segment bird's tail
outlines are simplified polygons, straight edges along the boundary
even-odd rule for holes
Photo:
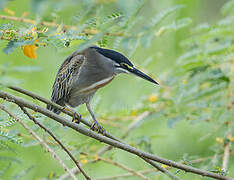
[[[51,111],[57,114],[60,114],[62,112],[56,108],[52,107],[54,106],[49,105],[48,104],[46,108]]]
[[[57,114],[60,114],[61,112],[62,111],[58,109],[53,106],[49,105],[48,103],[46,108],[51,111]],[[57,104],[61,106],[65,106],[64,102],[58,101],[59,102],[54,102]]]

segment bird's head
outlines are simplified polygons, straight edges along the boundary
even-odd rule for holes
[[[90,47],[96,50],[96,51],[105,57],[113,61],[114,62],[114,66],[115,72],[120,73],[131,73],[146,80],[158,85],[158,83],[150,77],[144,73],[134,67],[134,65],[129,61],[127,57],[126,57],[122,54],[113,50],[108,49],[100,48],[96,46],[95,46]]]

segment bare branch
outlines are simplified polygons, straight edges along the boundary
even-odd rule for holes
[[[36,25],[38,24],[44,26],[51,27],[58,27],[61,25],[53,22],[41,21],[38,23],[35,20],[22,17],[8,16],[4,15],[0,15],[0,19],[7,20],[15,21],[20,22],[32,24]],[[98,33],[100,32],[96,29],[84,29],[82,32],[86,34],[93,35],[97,34]],[[70,29],[73,30],[78,30],[78,26],[64,25],[63,24],[63,28],[66,30]],[[119,33],[106,33],[106,35],[113,36],[121,36],[125,35],[121,32],[117,32]]]
[[[13,90],[28,96],[34,99],[36,99],[44,103],[52,106],[58,109],[62,112],[68,115],[73,118],[74,114],[70,111],[68,111],[63,107],[49,100],[34,93],[18,87],[12,86],[7,87]],[[79,118],[80,122],[84,123],[86,126],[91,127],[92,123],[89,121],[83,118],[76,117]],[[122,141],[121,140],[117,138],[110,134],[111,133],[106,132],[105,135],[105,136],[118,141]]]
[[[37,94],[30,92],[21,88],[12,86],[9,86],[9,88],[16,91],[29,96],[40,101],[53,106],[72,117],[73,117],[74,114],[72,112],[65,110],[65,108],[58,105],[42,97],[37,95]],[[125,138],[130,131],[136,127],[137,123],[143,119],[145,119],[143,118],[149,114],[147,113],[142,114],[144,115],[139,116],[139,118],[135,118],[137,119],[131,124],[126,132],[123,136]],[[113,136],[107,132],[106,131],[105,136],[106,136],[114,140],[116,140],[124,144],[126,144],[117,138]],[[91,127],[91,123],[88,121],[82,118],[80,118],[80,121],[84,123],[86,125],[90,127]],[[108,146],[106,150],[110,150],[112,147],[113,146]],[[140,156],[139,157],[141,158],[148,163],[149,163],[146,159]],[[157,168],[157,165],[152,165],[155,163],[151,162],[150,164]],[[105,151],[105,147],[103,152],[104,153]],[[77,173],[79,172],[74,171]],[[161,172],[165,173],[162,171],[161,171]]]
[[[169,171],[167,169],[160,166],[156,163],[153,161],[146,158],[144,158],[144,160],[153,166],[157,169],[159,169],[157,170],[165,174],[169,177],[174,180],[182,180],[179,178],[175,175]]]
[[[113,176],[106,177],[96,178],[96,180],[111,180],[120,178],[124,178],[129,177],[135,175],[132,173],[128,173],[124,174]],[[156,169],[146,169],[148,170],[144,170],[138,171],[138,173],[145,174],[151,173],[156,171],[154,170]]]
[[[129,134],[136,126],[136,125],[146,117],[152,113],[148,111],[146,111],[140,115],[136,118],[135,119],[128,127],[128,128],[125,132],[121,137],[121,139],[125,139]],[[98,151],[98,154],[99,156],[112,149],[114,147],[112,146],[106,146],[104,147]]]
[[[36,120],[24,107],[20,106],[19,106],[21,109],[29,118],[30,119],[41,128],[45,130],[61,147],[70,157],[74,163],[75,163],[77,167],[80,171],[85,177],[88,180],[90,180],[90,178],[81,167],[81,165],[79,163],[74,157],[71,153],[62,143],[52,132],[43,125]]]
[[[223,157],[222,170],[224,170],[226,173],[228,166],[229,159],[230,157],[230,153],[231,141],[230,141],[224,144],[224,153]],[[231,128],[227,134],[227,138],[228,140],[232,138],[232,131]]]
[[[113,161],[110,159],[103,158],[101,157],[97,157],[97,160],[101,160],[102,161],[113,165],[123,169],[141,178],[145,180],[149,180],[149,178],[138,172],[124,165],[117,162]]]
[[[54,157],[58,162],[68,173],[74,180],[78,180],[77,179],[75,176],[65,164],[59,156],[46,144],[42,138],[41,138],[31,129],[16,116],[5,108],[4,106],[0,105],[0,109],[7,113],[10,116],[22,125],[34,138],[38,140],[41,145],[45,148],[47,152],[51,153],[52,157]]]
[[[94,179],[96,180],[111,180],[120,178],[124,178],[129,177],[135,175],[132,173],[125,173],[127,174],[123,174],[114,176],[104,177]],[[143,174],[148,174],[156,171],[154,170],[156,169],[148,169],[139,171],[137,172]]]
[[[143,159],[144,158],[146,158],[166,165],[180,169],[181,169],[187,172],[190,172],[204,176],[212,177],[213,178],[223,180],[232,180],[232,178],[224,176],[204,170],[203,170],[186,165],[169,160],[140,150],[123,143],[117,141],[96,133],[80,125],[67,120],[67,119],[56,114],[48,110],[30,102],[18,97],[16,97],[5,92],[0,91],[0,98],[5,99],[5,100],[28,108],[45,115],[46,116],[56,121],[77,131],[86,136],[88,136],[97,140],[116,147],[125,151],[127,151],[138,156]]]

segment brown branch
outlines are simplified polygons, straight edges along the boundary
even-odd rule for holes
[[[18,92],[22,93],[31,97],[47,104],[49,104],[57,108],[68,115],[73,117],[74,113],[73,113],[69,111],[65,110],[65,108],[58,105],[42,97],[37,95],[37,94],[30,92],[21,88],[12,86],[9,86],[9,88]],[[140,116],[131,124],[126,132],[123,136],[124,139],[127,135],[128,135],[131,130],[135,128],[138,123],[147,116],[149,112],[145,112],[147,113],[144,113]],[[166,172],[166,174],[170,177],[174,179],[179,179],[174,175],[169,172],[166,171],[168,170],[162,171],[161,171],[157,164],[151,161],[150,162],[146,159],[148,158],[144,158],[140,156],[138,157],[142,158],[145,161],[153,166],[157,169],[164,173]],[[113,136],[107,132],[106,131],[105,136],[106,136],[114,140],[116,140],[124,144],[126,144],[117,138]],[[91,127],[91,123],[88,121],[82,118],[80,118],[80,121],[87,125],[87,126]],[[108,146],[106,150],[108,150],[112,148],[112,146]],[[104,150],[102,153],[105,153],[105,147]]]
[[[135,128],[139,122],[143,120],[146,117],[152,113],[148,111],[145,111],[145,112],[141,114],[137,117],[135,119],[128,127],[124,134],[121,137],[121,139],[125,139],[134,128],[135,130]],[[112,146],[106,146],[104,147],[98,151],[98,154],[99,156],[112,149],[114,147]]]
[[[135,175],[132,173],[127,173],[125,174],[120,175],[105,177],[97,178],[94,180],[111,180],[120,178],[124,178]],[[138,173],[145,174],[151,173],[156,171],[154,170],[156,169],[148,169],[144,170],[138,171]]]
[[[189,172],[200,175],[222,180],[233,180],[233,178],[232,178],[207,171],[196,168],[186,165],[170,160],[142,151],[127,144],[122,143],[104,136],[96,133],[91,130],[84,127],[79,124],[77,124],[67,120],[67,119],[56,114],[48,110],[30,102],[18,97],[16,97],[5,92],[0,91],[0,98],[5,99],[5,100],[16,104],[22,106],[26,107],[42,114],[64,125],[69,127],[86,136],[88,136],[97,140],[116,147],[123,150],[136,155],[143,159],[146,158],[166,165],[180,169],[185,170],[183,171]]]
[[[139,173],[132,169],[124,165],[117,162],[113,161],[112,160],[100,157],[98,157],[97,160],[101,160],[105,162],[121,168],[128,171],[129,172],[135,175],[140,177],[140,178],[148,180],[150,178],[148,178],[140,173]]]
[[[43,26],[52,27],[58,27],[61,25],[54,22],[41,21],[37,23],[37,21],[35,20],[22,17],[8,16],[4,15],[0,15],[0,19],[4,20],[8,20],[20,22],[32,24],[36,25],[38,24]],[[94,35],[100,32],[96,29],[84,29],[82,32],[86,34]],[[67,25],[63,25],[63,28],[66,30],[70,29],[71,30],[78,30],[78,27],[76,26]],[[117,32],[119,33],[106,33],[106,35],[113,36],[123,36],[125,35],[121,32]]]
[[[58,162],[68,173],[74,180],[78,180],[77,179],[75,176],[65,164],[59,156],[45,143],[43,139],[38,136],[32,129],[22,122],[19,118],[9,111],[4,106],[0,105],[0,109],[7,113],[10,116],[22,125],[34,138],[38,140],[41,145],[45,148],[47,152],[51,153],[52,157],[54,157]]]
[[[13,86],[9,86],[7,87],[13,90],[28,96],[34,99],[36,99],[44,103],[52,106],[56,108],[62,112],[68,115],[73,118],[74,115],[75,114],[70,111],[68,111],[63,107],[49,100],[34,93],[18,87]],[[89,121],[83,118],[77,117],[80,121],[81,122],[85,124],[86,126],[91,127],[92,125],[93,124]],[[114,140],[121,141],[121,140],[115,137],[106,131],[105,136],[110,138]]]
[[[149,178],[138,172],[120,163],[113,161],[110,159],[103,158],[101,157],[97,157],[97,160],[101,160],[102,161],[113,165],[123,169],[141,178],[145,180],[149,180]]]
[[[127,130],[125,132],[121,137],[121,139],[125,139],[134,128],[135,130],[135,128],[139,122],[143,120],[146,117],[152,113],[150,111],[146,111],[144,112],[135,118],[135,120],[130,124],[128,126]],[[106,146],[100,149],[97,154],[98,156],[102,156],[104,154],[108,151],[114,148],[112,147],[114,146],[107,145],[109,146]],[[76,168],[72,168],[72,171],[76,174],[80,173],[78,172],[80,171]],[[67,175],[63,175],[59,178],[64,179],[65,179],[69,176]],[[95,161],[89,161],[89,163],[93,163]]]
[[[229,141],[230,142],[225,143],[224,146],[224,153],[223,157],[222,170],[224,170],[226,172],[227,170],[230,156],[230,152],[231,142],[229,139],[233,138],[232,137],[232,131],[231,128],[227,134],[227,138]]]
[[[132,174],[130,173],[125,173],[127,174],[113,176],[98,178],[95,180],[102,180],[117,179],[117,178],[132,176]],[[192,161],[188,161],[192,164],[195,164],[203,162],[211,159],[214,156],[210,156],[202,158],[201,158],[190,160]],[[144,170],[138,172],[141,172],[142,174],[154,172],[158,171],[154,169]],[[69,178],[69,174],[66,173],[62,175],[58,180],[64,180]],[[78,174],[79,172],[79,170],[75,167],[70,170],[75,174]],[[88,161],[87,163],[93,163],[97,161],[94,160],[90,160],[92,161]],[[234,151],[232,151],[231,150],[230,155],[233,155],[234,153]],[[224,156],[220,154],[221,155],[216,155],[219,157]],[[166,169],[167,169],[171,167],[167,167]]]
[[[167,169],[160,166],[156,163],[153,161],[146,158],[144,158],[144,160],[153,166],[159,171],[165,174],[169,177],[174,180],[181,180],[181,179],[169,171]]]
[[[90,180],[90,178],[81,167],[79,163],[74,157],[71,153],[62,143],[52,132],[43,125],[36,120],[24,107],[20,106],[19,106],[21,109],[29,118],[30,119],[41,128],[47,132],[61,147],[69,156],[76,165],[77,167],[87,180]]]

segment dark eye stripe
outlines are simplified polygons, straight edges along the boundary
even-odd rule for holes
[[[122,67],[126,69],[133,69],[133,67],[125,63],[122,63],[120,64],[121,66]]]

